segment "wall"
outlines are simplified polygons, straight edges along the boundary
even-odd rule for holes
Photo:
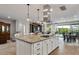
[[[25,35],[29,34],[29,30],[30,32],[29,27],[29,22],[25,20],[17,20],[16,23],[16,32],[19,32]]]

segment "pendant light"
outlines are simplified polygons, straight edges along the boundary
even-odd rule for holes
[[[37,9],[38,13],[38,21],[39,19],[39,9]]]
[[[27,21],[30,21],[29,14],[29,8],[30,4],[27,4],[28,9],[27,7],[28,10],[26,11],[28,12],[27,15]]]
[[[38,15],[38,21],[36,22],[40,23],[39,16],[39,10],[41,9],[37,9]]]

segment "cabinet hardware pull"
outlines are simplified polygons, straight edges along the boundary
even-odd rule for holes
[[[40,53],[36,54],[39,55],[40,55]]]
[[[36,49],[39,50],[40,50],[40,48]]]
[[[39,45],[41,44],[36,44]]]

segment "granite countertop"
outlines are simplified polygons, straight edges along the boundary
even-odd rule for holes
[[[24,35],[22,36],[16,36],[16,39],[21,40],[28,43],[32,43],[30,44],[34,43],[48,39],[52,37],[53,36],[55,35],[50,36],[46,38],[47,37],[42,37],[42,35]]]
[[[24,41],[32,44],[33,43],[35,43],[41,41],[48,39],[49,38],[42,37],[39,35],[22,35],[24,36],[16,37],[16,39]]]

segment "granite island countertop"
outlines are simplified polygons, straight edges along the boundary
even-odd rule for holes
[[[17,39],[31,44],[34,43],[48,39],[48,38],[43,37],[39,35],[22,35],[24,36],[16,37],[16,39]]]

